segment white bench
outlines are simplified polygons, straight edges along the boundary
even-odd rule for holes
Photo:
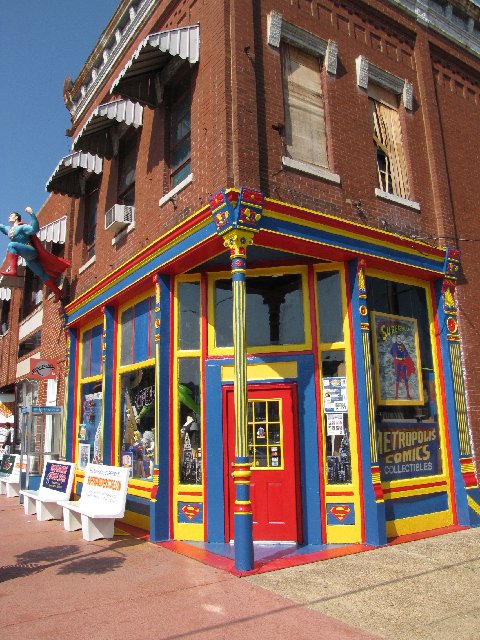
[[[20,462],[20,455],[15,454],[13,455],[8,455],[2,459],[2,472],[0,475],[0,494],[5,494],[9,497],[15,497],[19,495],[20,485],[20,471],[21,467]]]
[[[64,528],[69,531],[74,531],[82,528],[83,539],[91,541],[101,538],[113,538],[115,519],[124,518],[128,481],[129,469],[122,467],[114,467],[89,463],[86,468],[81,495],[79,501],[60,502],[63,509]]]
[[[70,499],[74,477],[75,463],[49,460],[45,462],[44,469],[41,478],[38,491],[22,490],[20,492],[24,499],[24,511],[26,515],[32,515],[36,513],[38,521],[42,521],[62,518],[62,511],[61,502],[66,501]]]

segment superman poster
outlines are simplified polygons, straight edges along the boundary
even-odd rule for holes
[[[382,405],[424,405],[422,374],[419,346],[417,319],[376,312],[372,312],[372,326],[377,404]]]

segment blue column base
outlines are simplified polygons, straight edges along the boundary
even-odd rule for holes
[[[254,567],[254,557],[252,533],[253,527],[253,518],[252,514],[236,514],[234,516],[234,536],[235,558],[235,568],[239,571],[251,571]]]

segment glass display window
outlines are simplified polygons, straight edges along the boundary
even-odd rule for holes
[[[250,269],[246,280],[245,295],[247,347],[252,351],[261,352],[306,348],[310,347],[310,331],[306,287],[306,271],[299,269],[290,273],[267,273]],[[233,328],[232,323],[233,307],[232,284],[230,275],[214,278],[211,293],[210,317],[212,318],[210,338],[211,347],[219,352],[233,351]]]
[[[153,296],[146,296],[119,310],[119,360],[117,390],[117,419],[119,438],[118,463],[128,468],[130,477],[152,481],[156,453],[155,448],[156,417],[155,412],[156,377],[155,372],[155,300]]]
[[[102,339],[103,325],[98,323],[82,330],[80,337],[80,357],[79,402],[77,417],[77,440],[78,444],[77,457],[77,464],[80,469],[84,469],[89,462],[102,463],[103,459],[103,435],[102,412],[103,391],[102,380]]]
[[[381,478],[385,482],[437,475],[443,472],[440,420],[435,379],[435,362],[430,318],[431,314],[429,297],[426,288],[420,284],[369,276],[367,280],[367,294],[370,316],[376,407],[375,416],[378,454]]]

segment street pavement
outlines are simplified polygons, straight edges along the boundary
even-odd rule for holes
[[[26,516],[17,499],[1,495],[0,500],[0,624],[3,639],[41,640],[51,638],[110,640],[121,638],[149,640],[261,639],[350,640],[447,638],[480,639],[480,610],[478,603],[480,580],[480,530],[469,530],[344,557],[241,578],[130,535],[118,534],[113,540],[84,541],[80,532],[66,532],[61,521],[38,522],[35,516]]]

